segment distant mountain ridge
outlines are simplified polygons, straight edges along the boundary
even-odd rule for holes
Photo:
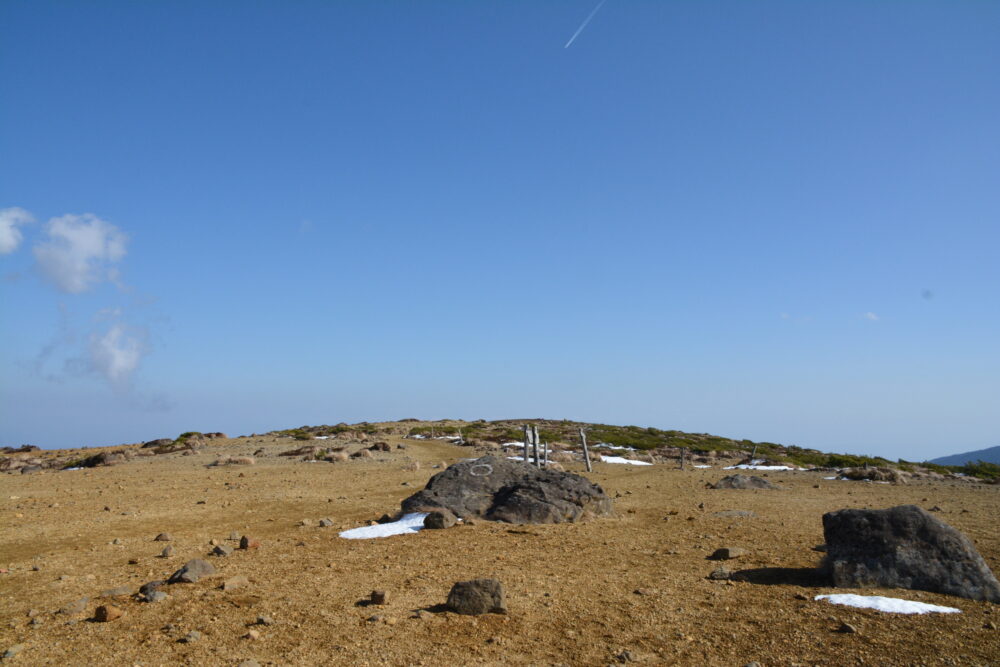
[[[962,465],[979,461],[1000,464],[1000,446],[996,446],[989,448],[946,456],[934,459],[929,462],[942,465]]]

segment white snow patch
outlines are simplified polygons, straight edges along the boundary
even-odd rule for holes
[[[617,450],[636,451],[635,447],[628,446],[624,446],[614,445],[607,443],[597,443],[594,447],[601,447],[613,450]]]
[[[824,480],[835,480],[839,479],[838,476],[830,476],[826,477],[823,477]]]
[[[365,526],[344,531],[339,534],[341,538],[352,539],[367,539],[388,537],[396,535],[415,533],[422,529],[424,519],[429,513],[423,512],[404,514],[400,519],[394,522],[369,526]]]
[[[601,455],[600,460],[606,463],[626,464],[637,465],[652,465],[651,463],[642,461],[626,459],[626,458],[615,456],[607,456]]]
[[[695,465],[692,467],[700,469],[707,469],[713,467],[709,465]]]
[[[81,467],[68,467],[70,468],[65,468],[62,470],[67,471],[71,471],[84,469]]]
[[[330,436],[315,436],[314,439],[325,440],[330,438]]]
[[[723,468],[726,470],[738,469],[747,470],[783,471],[790,471],[801,470],[800,468],[785,466],[772,466],[748,464],[740,464],[738,465],[730,466]]]
[[[426,436],[419,434],[415,434],[408,437],[411,439],[417,439],[419,440],[426,439]]]
[[[861,608],[866,608],[889,613],[912,614],[943,613],[961,613],[960,609],[907,600],[903,599],[878,596],[865,596],[853,594],[833,594],[829,595],[817,595],[814,600],[826,600],[833,604]]]

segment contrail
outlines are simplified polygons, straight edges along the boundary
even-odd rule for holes
[[[564,48],[568,48],[582,32],[593,18],[606,1],[607,0],[601,0],[587,17],[565,45]]]

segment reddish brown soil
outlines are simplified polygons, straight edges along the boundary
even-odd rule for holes
[[[811,571],[819,561],[823,512],[848,507],[886,507],[907,503],[944,508],[938,516],[971,537],[994,571],[1000,571],[999,487],[943,482],[903,485],[826,481],[816,473],[768,473],[783,491],[714,491],[705,487],[724,472],[601,464],[588,476],[615,497],[617,517],[570,525],[517,526],[483,523],[378,540],[352,541],[338,538],[338,531],[397,510],[401,499],[421,488],[438,464],[470,455],[469,450],[434,441],[407,441],[408,447],[364,461],[311,463],[274,456],[299,444],[287,439],[254,438],[222,441],[193,456],[161,455],[107,468],[0,476],[0,565],[10,571],[0,574],[0,652],[17,643],[26,645],[11,665],[235,665],[252,657],[262,665],[367,664],[415,665],[516,664],[605,665],[626,657],[643,664],[720,665],[913,665],[1000,664],[1000,606],[918,591],[867,591],[961,608],[961,615],[902,616],[838,607],[811,598],[831,591]],[[220,574],[195,584],[169,586],[170,599],[153,605],[118,597],[124,617],[104,624],[91,621],[102,590],[164,578],[189,559],[208,555],[211,538],[227,543],[232,530],[261,539],[263,547],[212,560]],[[509,614],[465,617],[439,610],[453,582],[483,576],[499,577],[506,589]],[[722,545],[745,547],[749,554],[729,564],[733,570],[756,570],[749,582],[715,582],[705,578],[718,564],[705,558]],[[269,451],[252,466],[206,467],[220,455],[246,455],[261,447]],[[223,580],[237,575],[249,576],[250,586],[229,593],[218,589]],[[174,557],[155,557],[166,544],[152,540],[160,531],[173,534]],[[86,612],[73,617],[55,611],[86,595]],[[274,618],[257,639],[243,638],[261,614]],[[386,606],[359,605],[374,588],[387,591]],[[751,510],[757,518],[719,518],[712,513],[728,509]],[[204,634],[196,643],[178,642],[192,629]],[[853,634],[835,632],[846,621],[858,630]],[[334,520],[332,529],[314,525],[323,516]]]

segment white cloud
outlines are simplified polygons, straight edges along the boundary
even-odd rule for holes
[[[46,226],[48,240],[38,243],[33,249],[36,260],[44,275],[61,290],[70,293],[81,293],[105,279],[117,280],[117,270],[108,265],[121,259],[126,255],[126,236],[117,227],[91,214],[75,215],[70,214],[49,220]]]
[[[865,318],[871,321],[878,321],[880,317],[876,314],[872,312],[866,312],[864,315]]]
[[[137,368],[145,352],[145,346],[140,339],[128,334],[121,324],[116,324],[103,334],[93,334],[90,339],[89,352],[89,361],[92,368],[103,376],[113,385],[120,387],[127,384],[132,374]]]
[[[0,254],[8,254],[16,250],[22,240],[22,236],[21,232],[18,228],[19,225],[27,224],[33,222],[35,218],[27,211],[18,207],[11,207],[9,208],[0,209]]]

